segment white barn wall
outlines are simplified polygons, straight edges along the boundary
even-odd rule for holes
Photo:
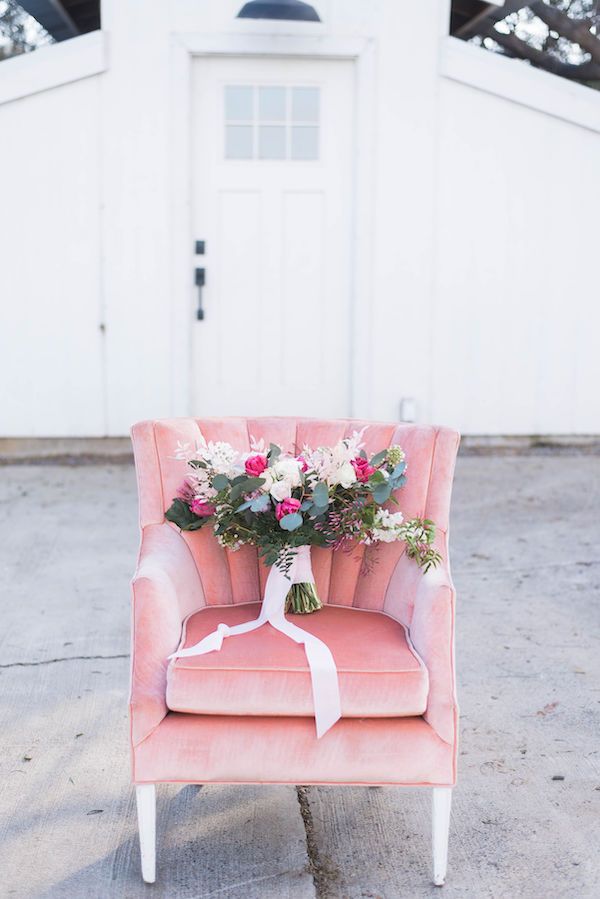
[[[597,175],[600,152],[600,134],[452,81],[442,79],[439,109],[436,296],[433,356],[432,417],[459,424],[468,433],[595,433],[599,428],[600,354],[593,348],[600,326],[594,272],[598,249],[592,213],[600,201],[600,186]]]
[[[316,29],[325,38],[361,37],[373,42],[375,92],[370,113],[373,133],[361,135],[360,154],[372,151],[372,177],[362,188],[370,200],[372,260],[361,302],[366,307],[369,333],[366,384],[354,413],[377,418],[398,418],[401,397],[415,397],[419,419],[456,425],[466,433],[598,433],[600,418],[594,390],[600,373],[595,341],[599,313],[594,298],[594,226],[600,134],[439,75],[441,4],[329,0],[317,4],[325,22]],[[176,169],[182,156],[172,116],[183,74],[173,61],[177,34],[252,35],[262,31],[311,33],[311,26],[240,22],[234,18],[242,0],[147,0],[141,5],[103,0],[103,25],[109,50],[106,72],[0,106],[1,153],[19,176],[3,188],[0,236],[3,339],[0,373],[5,389],[0,424],[1,435],[125,435],[132,420],[203,411],[186,407],[179,386],[190,377],[186,348],[190,338],[177,333],[177,309],[194,322],[193,243],[188,208],[174,209],[173,185],[190,183],[189,172]],[[189,247],[188,271],[180,266],[181,214]]]
[[[435,133],[437,66],[436,15],[432,14],[432,4],[383,3],[381,22],[377,34],[376,118],[374,124],[376,181],[373,202],[374,216],[373,239],[374,245],[371,406],[367,415],[384,420],[399,418],[401,397],[415,398],[420,420],[429,418],[429,374],[433,264],[435,181]],[[422,42],[409,37],[418,34],[430,35],[431,39]]]
[[[103,29],[107,31],[109,64],[101,85],[101,106],[104,177],[103,190],[103,244],[105,256],[107,429],[110,435],[127,434],[133,421],[171,415],[171,308],[170,259],[171,255],[169,190],[170,186],[169,125],[170,58],[168,4],[145,1],[143,14],[140,5],[113,1],[103,3]]]
[[[100,330],[101,284],[99,202],[100,197],[99,120],[98,78],[91,78],[0,105],[0,164],[3,172],[0,200],[0,382],[2,386],[0,413],[0,433],[4,435],[102,435],[105,431],[103,392],[102,334]]]

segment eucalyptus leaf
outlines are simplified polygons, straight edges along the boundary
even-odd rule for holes
[[[215,490],[220,491],[227,488],[229,484],[229,480],[224,474],[218,474],[213,478],[212,485]]]
[[[381,464],[385,459],[387,454],[387,450],[383,450],[373,456],[370,461],[370,465],[375,467]]]
[[[313,501],[315,506],[326,509],[329,503],[329,494],[327,484],[323,482],[318,482],[313,489]]]
[[[244,512],[245,511],[251,507],[254,501],[253,500],[249,500],[242,503],[240,506],[239,505],[235,511],[238,513]]]
[[[235,486],[231,488],[230,497],[232,501],[234,501],[244,494],[253,492],[265,483],[264,478],[252,477],[245,477],[243,481],[239,481]]]
[[[391,478],[395,479],[402,475],[406,469],[406,462],[403,461],[396,465],[390,476]]]
[[[269,494],[263,494],[251,501],[251,505],[250,507],[253,512],[262,512],[267,511],[271,504],[271,500]]]
[[[297,512],[282,516],[279,522],[281,528],[288,531],[293,531],[300,527],[303,523],[303,519],[301,514]]]
[[[381,505],[387,501],[390,497],[391,493],[391,487],[387,482],[377,486],[373,491],[373,498],[377,504]]]
[[[300,510],[302,511],[306,511],[310,509],[313,505],[313,502],[310,500],[304,500],[301,505]]]
[[[275,444],[271,443],[267,456],[268,462],[268,466],[271,467],[276,461],[281,452],[281,448]]]

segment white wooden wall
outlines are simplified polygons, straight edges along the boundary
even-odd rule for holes
[[[457,426],[466,433],[600,433],[598,334],[600,314],[596,300],[596,211],[599,202],[600,96],[576,91],[565,100],[551,76],[535,72],[538,110],[500,95],[516,71],[501,69],[498,90],[483,89],[442,74],[444,1],[407,4],[389,1],[330,0],[316,3],[324,19],[324,36],[375,38],[375,92],[373,104],[372,260],[369,297],[370,351],[366,389],[357,414],[386,419],[398,417],[401,397],[415,398],[419,418]],[[106,70],[66,83],[8,101],[2,76],[20,77],[13,60],[0,65],[0,161],[3,173],[0,197],[0,378],[3,388],[0,435],[120,435],[137,419],[197,410],[182,410],[174,385],[185,375],[174,352],[174,294],[183,278],[173,267],[173,179],[188,176],[172,169],[177,158],[171,106],[179,75],[172,63],[172,33],[243,34],[265,26],[234,21],[242,0],[146,0],[143,6],[107,0],[102,4]],[[42,50],[17,63],[41,67],[65,52],[66,44]],[[580,125],[538,108],[557,107],[577,109]]]

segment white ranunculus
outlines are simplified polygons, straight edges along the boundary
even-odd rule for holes
[[[276,501],[280,502],[287,498],[291,498],[292,488],[292,484],[290,480],[286,479],[282,479],[274,482],[270,490],[270,494]]]
[[[288,458],[284,458],[277,461],[273,466],[275,477],[290,481],[293,487],[300,486],[301,482],[300,471],[301,473],[301,467],[299,462],[295,459]]]
[[[356,480],[356,472],[350,462],[345,462],[340,467],[337,473],[337,481],[343,488],[349,488]]]

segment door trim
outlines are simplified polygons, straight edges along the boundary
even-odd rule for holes
[[[192,163],[191,154],[192,64],[194,57],[227,56],[272,57],[353,60],[355,64],[354,97],[354,127],[353,216],[350,243],[353,288],[350,295],[351,333],[349,388],[351,417],[369,418],[371,413],[372,333],[371,320],[374,246],[373,227],[374,166],[375,64],[374,40],[368,39],[339,39],[319,36],[209,35],[188,33],[171,35],[171,103],[169,157],[171,184],[171,244],[170,248],[171,318],[171,408],[173,416],[189,416],[198,410],[192,410],[192,328],[197,325],[195,318],[196,295],[193,283],[194,257],[194,241],[203,236],[192,234]]]

